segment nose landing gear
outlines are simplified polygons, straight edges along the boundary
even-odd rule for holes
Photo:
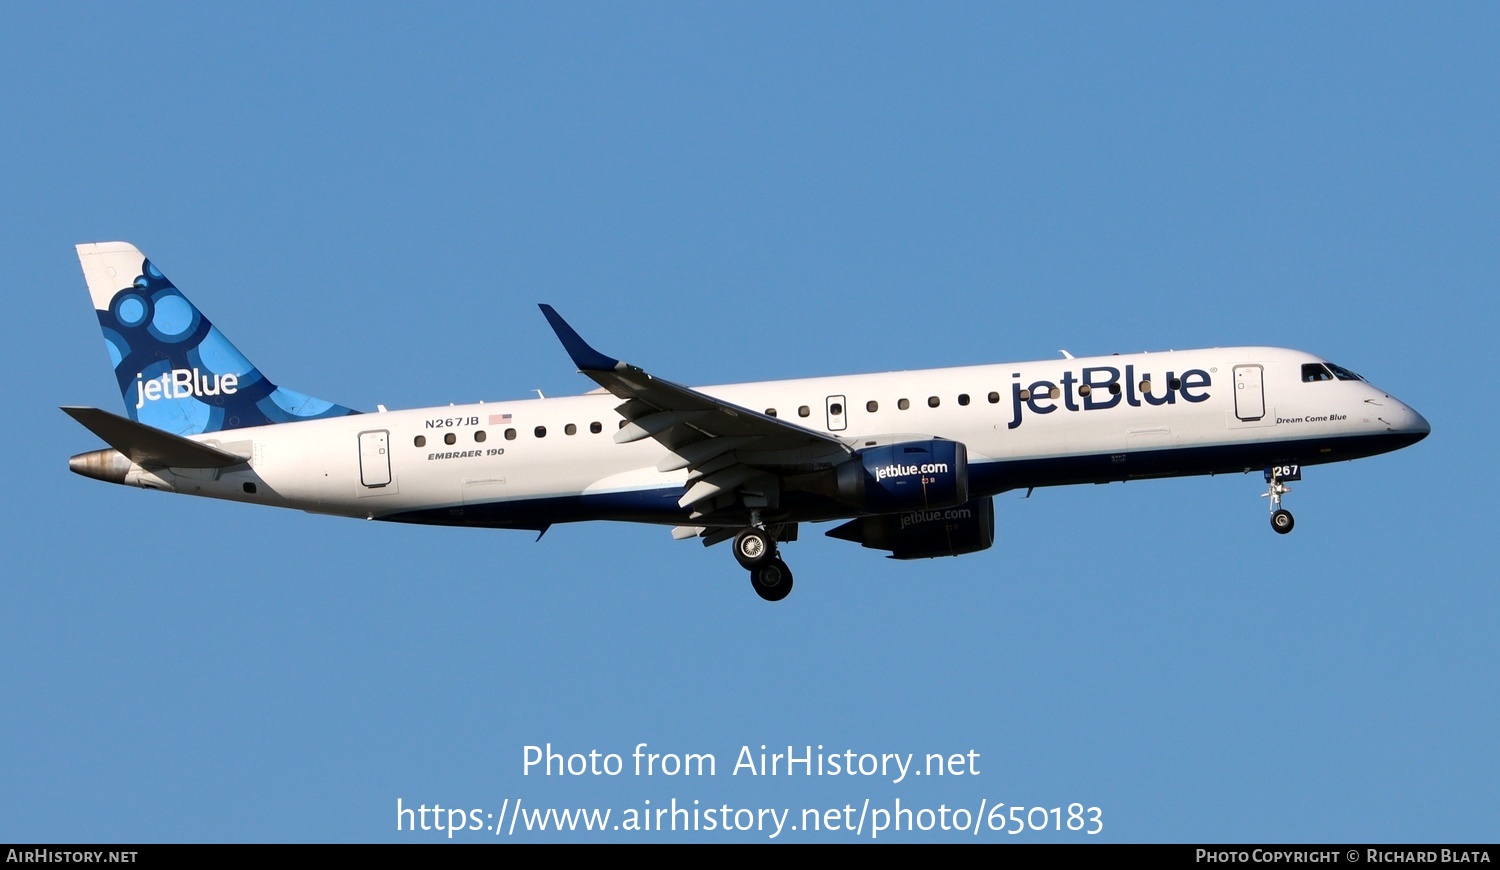
[[[1273,530],[1279,534],[1288,534],[1294,527],[1294,519],[1291,512],[1281,507],[1282,497],[1291,491],[1283,482],[1289,480],[1300,480],[1300,466],[1295,464],[1270,467],[1265,472],[1265,477],[1270,489],[1261,496],[1270,499],[1270,522]]]

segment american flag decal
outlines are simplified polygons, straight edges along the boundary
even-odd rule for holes
[[[512,415],[508,413],[504,414],[493,414],[489,416],[489,425],[497,425],[510,423],[512,420]]]

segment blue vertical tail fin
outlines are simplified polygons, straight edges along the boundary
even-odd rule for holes
[[[360,412],[279,387],[266,378],[138,249],[126,242],[78,244],[78,254],[130,419],[181,436],[302,420],[343,416]]]

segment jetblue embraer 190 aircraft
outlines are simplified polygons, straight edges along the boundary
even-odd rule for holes
[[[762,598],[780,601],[793,585],[779,545],[796,540],[801,523],[844,520],[826,534],[905,559],[960,555],[988,549],[994,538],[993,496],[1012,489],[1262,470],[1275,531],[1289,533],[1294,521],[1281,500],[1302,467],[1387,453],[1422,440],[1431,430],[1421,414],[1342,367],[1298,350],[1240,347],[1055,360],[689,388],[596,351],[549,305],[540,308],[575,365],[601,387],[581,396],[364,413],[274,385],[132,244],[79,244],[78,252],[129,419],[91,407],[62,408],[111,446],[71,457],[70,469],[87,477],[153,489],[375,520],[544,531],[556,523],[602,519],[654,523],[709,546],[726,540]]]

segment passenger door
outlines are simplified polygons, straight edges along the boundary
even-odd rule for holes
[[[1265,402],[1263,388],[1263,367],[1259,365],[1239,365],[1234,367],[1235,385],[1235,416],[1242,421],[1259,420],[1265,416]]]
[[[383,487],[390,484],[392,478],[389,456],[389,434],[387,430],[379,430],[359,433],[359,447],[361,483],[366,487],[373,488]]]

